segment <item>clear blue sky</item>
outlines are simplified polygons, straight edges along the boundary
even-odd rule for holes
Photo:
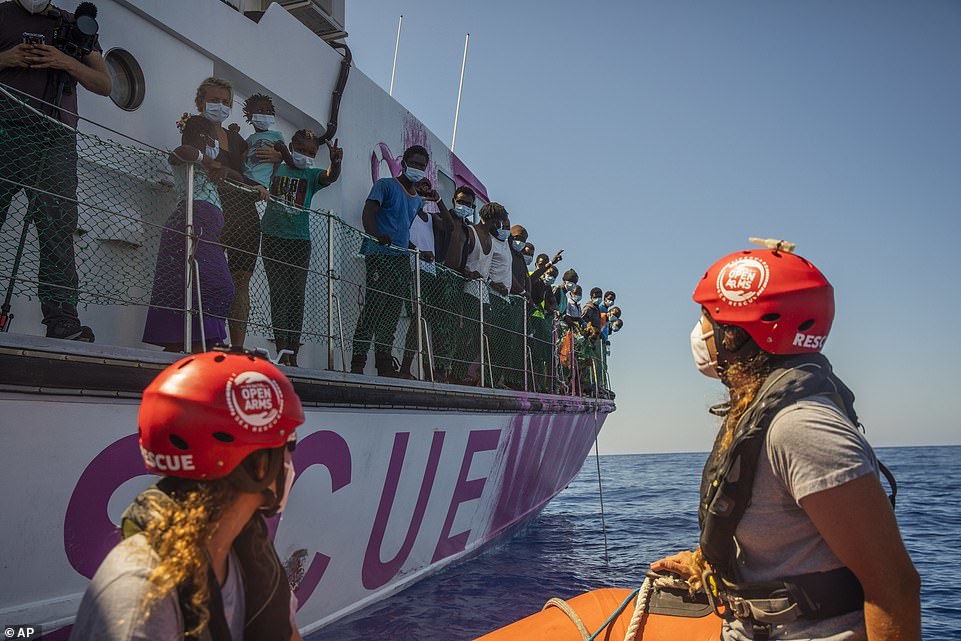
[[[405,14],[394,96],[444,139],[450,138],[465,31],[472,34],[456,151],[543,251],[566,248],[564,267],[575,266],[584,285],[616,290],[626,326],[614,339],[613,378],[619,406],[601,434],[602,453],[708,450],[716,425],[705,409],[723,396],[719,384],[698,374],[691,363],[688,335],[699,312],[690,296],[697,279],[713,260],[747,245],[747,236],[781,237],[798,243],[800,253],[819,266],[836,288],[838,314],[826,353],[858,397],[857,407],[874,445],[961,443],[961,222],[961,4],[956,2],[830,1],[641,2],[356,0],[348,3],[349,40],[359,69],[387,88],[398,15]]]

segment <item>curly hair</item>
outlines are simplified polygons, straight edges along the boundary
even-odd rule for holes
[[[207,90],[211,88],[222,88],[229,91],[229,98],[232,103],[233,99],[233,88],[231,83],[227,80],[215,77],[208,77],[201,82],[197,89],[195,97],[195,104],[198,110],[202,112],[204,109]]]
[[[243,113],[248,123],[251,122],[251,116],[256,113],[260,113],[275,114],[275,108],[273,104],[272,99],[269,95],[263,94],[253,94],[246,99],[243,104]]]
[[[729,364],[723,376],[728,387],[729,397],[723,404],[711,408],[712,413],[722,417],[719,436],[708,460],[715,460],[724,457],[733,442],[736,429],[740,420],[757,399],[761,388],[773,369],[774,363],[771,355],[761,350],[757,350],[747,357]],[[700,589],[701,577],[707,566],[699,547],[690,558],[689,567],[693,575],[689,580],[692,590]],[[716,330],[721,332],[721,340],[729,347],[734,344],[742,343],[749,338],[742,328],[730,326],[718,326]]]
[[[195,617],[197,624],[193,629],[184,631],[186,635],[197,635],[206,627],[210,619],[209,605],[208,562],[206,545],[225,509],[237,492],[226,479],[205,482],[181,480],[168,501],[153,497],[147,499],[152,516],[143,533],[160,561],[148,576],[151,586],[144,597],[145,617],[158,601],[179,588],[189,586],[190,591],[186,606]]]

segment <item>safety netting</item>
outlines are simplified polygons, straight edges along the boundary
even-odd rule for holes
[[[523,296],[502,296],[482,281],[471,281],[444,265],[422,260],[415,251],[384,246],[329,211],[299,207],[289,193],[274,193],[265,201],[255,189],[207,173],[202,165],[132,140],[123,142],[68,127],[0,84],[0,282],[4,297],[4,313],[30,299],[45,306],[94,309],[100,325],[115,328],[110,336],[100,330],[97,342],[131,346],[147,344],[183,351],[239,342],[285,356],[281,362],[305,367],[346,371],[389,361],[404,375],[433,381],[549,393],[607,395],[609,389],[604,344],[539,309]]]

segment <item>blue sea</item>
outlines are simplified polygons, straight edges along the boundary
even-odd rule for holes
[[[408,589],[309,636],[308,641],[365,641],[369,639],[435,641],[469,640],[539,610],[552,595],[567,598],[602,586],[637,587],[649,562],[671,552],[694,547],[697,536],[696,508],[699,477],[705,454],[600,456],[609,557],[606,561],[598,492],[596,458],[588,458],[580,474],[542,513],[531,526],[483,554],[422,581]],[[897,515],[906,546],[921,575],[924,639],[930,641],[957,640],[961,626],[957,572],[961,559],[961,446],[939,447],[879,448],[878,455],[895,474],[899,484]]]

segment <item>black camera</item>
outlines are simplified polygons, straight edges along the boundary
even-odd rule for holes
[[[96,6],[90,2],[81,2],[78,7],[72,19],[63,13],[53,33],[53,45],[62,52],[80,61],[88,55],[97,47],[99,26],[96,20],[97,10]]]

